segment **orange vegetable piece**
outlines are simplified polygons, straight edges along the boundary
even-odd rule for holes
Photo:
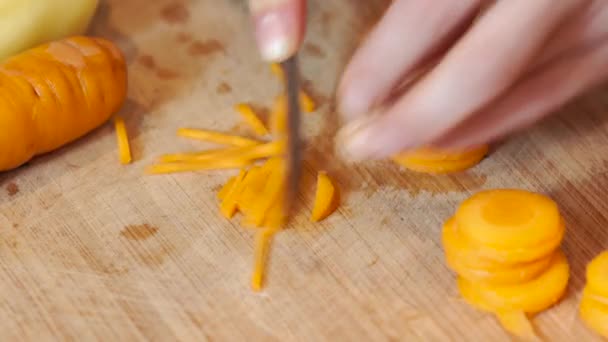
[[[239,112],[245,121],[252,129],[257,135],[264,136],[269,133],[267,129],[257,114],[256,114],[251,106],[247,104],[238,104],[235,108],[237,112]]]
[[[129,143],[128,136],[126,129],[125,123],[123,118],[118,116],[114,119],[115,123],[115,127],[119,152],[119,159],[122,164],[129,164],[132,160]]]
[[[511,189],[499,189],[495,190],[482,191],[472,196],[461,204],[455,215],[455,219],[458,227],[466,237],[486,246],[498,249],[523,249],[538,246],[549,241],[559,235],[563,225],[557,204],[548,197],[527,191]]]
[[[260,291],[262,287],[263,283],[266,266],[269,252],[270,252],[270,246],[273,236],[274,238],[275,231],[271,229],[265,229],[256,233],[255,239],[254,262],[253,272],[251,280],[251,286],[254,291]]]
[[[260,142],[256,140],[238,136],[226,134],[208,130],[196,129],[185,128],[181,128],[177,132],[178,136],[193,139],[214,143],[222,145],[228,145],[232,146],[243,147],[255,145],[259,144]]]
[[[236,177],[231,177],[228,181],[220,190],[217,195],[218,199],[223,200],[230,191],[236,182],[238,176],[234,176]]]
[[[524,283],[502,286],[491,286],[474,283],[461,277],[458,280],[458,287],[465,300],[474,306],[482,310],[495,313],[506,312],[514,312],[521,311],[527,313],[536,313],[544,310],[556,303],[563,295],[566,289],[569,277],[569,267],[566,259],[562,252],[558,252],[554,257],[547,271],[536,278]]]
[[[597,256],[588,264],[586,272],[587,285],[588,289],[599,296],[608,298],[608,251],[602,253]]]
[[[517,247],[500,249],[483,245],[469,239],[461,233],[460,227],[456,225],[456,219],[452,218],[446,221],[442,234],[442,239],[445,253],[470,268],[491,269],[497,265],[511,266],[533,262],[546,257],[551,254],[560,244],[563,238],[565,228],[562,222],[557,232],[551,239],[541,244],[527,248],[521,248]]]
[[[233,186],[227,191],[220,206],[220,211],[224,217],[229,219],[233,217],[238,209],[238,205],[237,203],[239,194],[240,194],[242,183],[243,185],[247,173],[245,170],[241,170],[234,182]]]
[[[317,188],[311,217],[311,221],[318,222],[324,219],[333,213],[337,208],[339,201],[339,193],[337,188],[332,180],[325,171],[318,172],[317,181]]]
[[[316,109],[316,104],[309,94],[308,95],[305,91],[301,90],[299,94],[301,110],[306,113],[310,113],[315,111]]]
[[[479,163],[485,156],[488,150],[486,145],[476,149],[462,152],[442,152],[427,148],[409,152],[405,152],[397,155],[392,158],[395,162],[413,171],[425,173],[438,174],[451,173],[463,171],[472,167]]]
[[[515,335],[525,339],[529,341],[541,341],[541,340],[536,333],[534,327],[525,313],[521,311],[514,312],[510,312],[502,313],[497,314],[497,317],[504,328],[509,331]]]
[[[287,99],[283,96],[278,96],[275,100],[270,120],[270,126],[273,134],[281,136],[286,134],[287,130]]]
[[[604,338],[608,338],[608,305],[605,304],[587,297],[583,297],[579,308],[580,316],[586,325],[597,333]]]
[[[85,135],[105,122],[120,109],[126,97],[127,85],[126,62],[120,50],[111,42],[100,38],[74,37],[42,45],[5,60],[0,66],[0,128],[0,172],[13,169],[25,163],[35,156],[55,150]]]
[[[587,266],[586,275],[587,279],[587,283],[584,290],[579,310],[580,316],[587,326],[598,333],[602,337],[608,338],[608,251],[605,251],[594,258]]]
[[[463,277],[474,282],[487,285],[504,285],[515,284],[525,282],[535,278],[547,269],[554,255],[545,256],[540,259],[525,263],[507,265],[496,263],[492,264],[488,263],[490,266],[485,268],[481,267],[471,267],[461,260],[456,257],[446,253],[446,261],[450,268]]]

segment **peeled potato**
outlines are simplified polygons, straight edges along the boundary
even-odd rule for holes
[[[98,4],[98,0],[4,0],[0,2],[0,59],[6,58],[38,45],[70,36],[83,34],[87,28],[94,14]]]

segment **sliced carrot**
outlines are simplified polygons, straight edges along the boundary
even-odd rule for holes
[[[238,176],[233,176],[235,177],[231,177],[228,181],[220,190],[217,194],[218,199],[223,200],[230,191],[236,182]]]
[[[273,74],[282,82],[285,82],[285,75],[283,70],[280,64],[276,63],[272,63],[271,65],[270,63],[270,69]]]
[[[238,136],[226,134],[208,130],[186,128],[182,128],[177,131],[178,136],[223,145],[240,146],[240,147],[247,146],[255,145],[261,143],[256,140]]]
[[[514,311],[512,312],[507,312],[498,314],[497,317],[505,329],[515,335],[527,341],[541,341],[541,340],[536,333],[534,327],[525,313],[521,311]]]
[[[304,90],[300,90],[300,104],[302,111],[306,112],[307,113],[311,113],[315,111],[316,109],[316,104],[309,94],[307,94]]]
[[[334,212],[338,205],[339,199],[339,193],[334,183],[325,171],[318,172],[317,181],[317,188],[311,217],[311,221],[316,222],[320,221],[324,219]]]
[[[469,239],[465,236],[454,218],[447,220],[443,227],[442,236],[442,241],[446,254],[471,268],[491,269],[497,265],[507,266],[533,262],[552,254],[559,246],[563,238],[565,228],[562,223],[556,234],[548,240],[540,244],[523,248],[516,246],[509,248],[498,248],[491,246],[486,246]]]
[[[270,124],[273,134],[280,136],[286,134],[287,130],[287,104],[285,96],[278,96],[275,100],[270,120]]]
[[[245,122],[249,125],[256,134],[260,136],[264,136],[269,133],[267,129],[257,114],[256,114],[251,106],[247,104],[242,103],[235,106],[235,110],[240,113]]]
[[[563,295],[566,289],[569,277],[569,267],[566,258],[562,252],[558,252],[555,256],[546,272],[534,279],[524,283],[505,286],[492,286],[482,285],[470,281],[461,277],[458,280],[458,287],[465,300],[472,305],[484,310],[496,313],[504,312],[521,311],[527,313],[536,313],[544,310],[556,303]]]
[[[251,280],[251,286],[254,291],[260,291],[262,287],[265,273],[268,256],[270,249],[270,245],[275,232],[270,229],[264,229],[256,233],[255,239],[254,262],[253,272]]]
[[[116,116],[114,120],[118,146],[120,163],[127,164],[131,163],[132,159],[131,154],[129,140],[124,120],[121,116]]]
[[[587,283],[587,287],[592,291],[597,294],[608,298],[608,251],[607,251],[600,254],[593,259],[588,265],[586,271]]]
[[[153,165],[147,168],[146,173],[151,174],[165,174],[186,172],[215,170],[232,169],[238,169],[252,164],[250,159],[235,158],[233,159],[213,160],[209,161],[193,162],[170,163]]]
[[[279,159],[271,159],[264,165],[269,171],[263,190],[262,189],[260,198],[252,203],[252,209],[245,219],[246,223],[255,227],[259,227],[263,225],[266,215],[276,201],[281,201],[281,194],[285,180],[284,173],[284,163]]]
[[[161,161],[167,163],[175,162],[190,163],[197,163],[235,159],[248,160],[253,161],[253,160],[276,157],[284,152],[284,144],[280,142],[270,142],[260,144],[241,147],[232,147],[224,149],[216,150],[193,154],[182,154],[166,155],[161,157]]]
[[[224,217],[229,219],[233,217],[236,212],[238,208],[237,202],[241,187],[248,173],[248,172],[242,169],[235,180],[234,184],[226,194],[220,206],[220,211]]]
[[[457,226],[467,238],[474,240],[486,247],[494,247],[498,249],[521,249],[540,245],[559,235],[562,228],[562,219],[556,203],[546,196],[528,191],[513,189],[498,189],[478,192],[463,202],[458,209],[455,216]]]
[[[605,304],[588,297],[583,296],[579,309],[579,313],[581,318],[586,325],[601,336],[608,339],[608,305]]]
[[[159,158],[160,162],[165,163],[169,163],[186,161],[212,159],[219,157],[226,153],[227,148],[222,148],[218,149],[208,150],[197,152],[167,154],[163,155]]]

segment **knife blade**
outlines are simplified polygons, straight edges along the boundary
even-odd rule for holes
[[[285,77],[286,90],[287,96],[287,119],[286,152],[286,187],[284,213],[287,220],[289,219],[296,197],[298,189],[301,170],[302,154],[302,147],[300,127],[301,114],[299,97],[300,89],[300,83],[297,56],[295,55],[281,63]]]

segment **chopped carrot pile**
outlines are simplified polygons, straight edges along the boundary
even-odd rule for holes
[[[565,226],[557,206],[551,199],[542,195],[521,190],[500,189],[480,192],[464,201],[457,210],[454,216],[445,223],[442,236],[447,265],[458,274],[458,287],[465,300],[478,309],[494,313],[506,330],[517,336],[528,339],[538,339],[527,316],[545,310],[557,302],[565,292],[569,277],[569,266],[565,256],[559,249],[564,234]]]
[[[608,251],[600,254],[596,257],[588,264],[586,273],[587,283],[584,289],[579,311],[581,317],[588,327],[594,330],[602,337],[608,338]]]
[[[395,162],[411,170],[419,172],[435,174],[450,173],[463,171],[472,167],[479,163],[486,155],[488,151],[488,146],[484,145],[480,147],[463,151],[440,151],[428,148],[419,149],[414,151],[401,153],[392,158]]]
[[[125,164],[129,164],[132,160],[129,141],[125,123],[123,117],[117,116],[114,120],[118,146],[120,163]]]
[[[211,150],[163,155],[158,163],[149,167],[146,171],[151,174],[161,174],[210,170],[233,169],[240,170],[238,175],[231,177],[218,192],[219,211],[226,219],[232,219],[238,214],[242,215],[242,225],[257,229],[254,256],[254,266],[251,282],[252,287],[256,292],[262,289],[266,262],[274,234],[283,228],[287,221],[283,209],[286,175],[285,150],[287,114],[287,104],[285,95],[276,98],[267,126],[259,115],[248,104],[236,104],[235,109],[257,138],[251,138],[202,129],[182,128],[177,131],[178,136],[214,144],[222,146]],[[326,172],[319,172],[316,196],[311,220],[317,222],[326,218],[337,209],[339,202],[339,190]],[[312,98],[302,91],[300,95],[302,109],[307,112],[313,112],[316,106]],[[273,65],[272,70],[282,80],[282,69],[277,65]],[[273,140],[265,140],[269,135]]]

